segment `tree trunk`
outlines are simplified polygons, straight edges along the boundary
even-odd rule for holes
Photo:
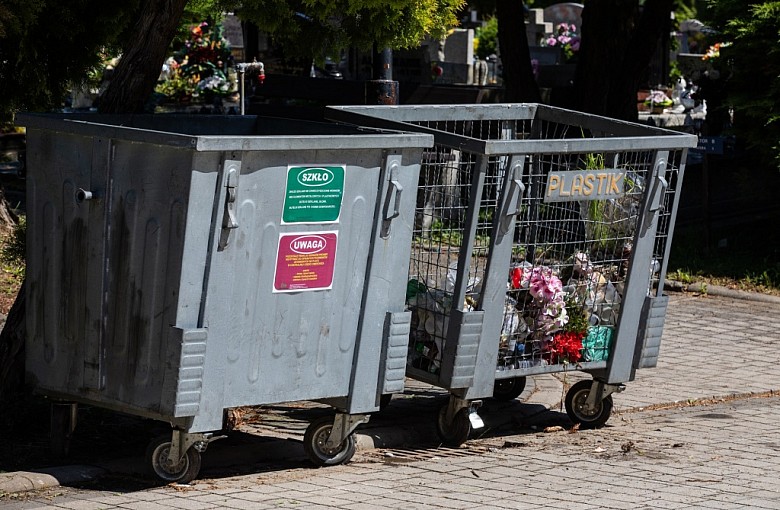
[[[670,30],[669,23],[674,0],[646,0],[640,18],[624,53],[620,67],[622,71],[615,77],[615,81],[608,98],[606,112],[608,116],[624,120],[634,121],[638,120],[638,113],[636,103],[639,86],[643,71],[649,66],[661,40],[662,35]]]
[[[19,220],[17,214],[11,209],[10,205],[5,197],[4,191],[0,188],[0,235],[6,235],[10,233]]]
[[[669,22],[673,0],[646,0],[640,16],[637,0],[590,0],[583,9],[581,33],[582,39],[575,79],[575,89],[577,93],[577,109],[590,113],[626,120],[637,121],[636,95],[642,75],[651,62],[663,33],[669,30]]]
[[[26,331],[24,310],[25,300],[25,285],[23,284],[19,291],[0,334],[0,402],[10,398],[19,393],[22,387],[24,378],[24,346]],[[11,209],[2,191],[0,191],[0,235],[7,235],[12,231],[18,220],[17,216]]]
[[[522,0],[496,0],[496,14],[498,21],[498,38],[503,69],[504,89],[504,102],[537,102],[541,100],[539,89],[533,74],[525,24],[523,4]]]
[[[17,297],[9,313],[0,335],[0,402],[11,400],[14,396],[19,395],[23,387],[24,379],[24,367],[25,361],[24,352],[26,333],[25,310],[26,280],[18,292]]]
[[[589,0],[585,5],[582,13],[581,42],[575,74],[575,109],[598,115],[608,115],[608,98],[625,71],[621,66],[625,59],[624,55],[630,55],[632,50],[628,45],[638,6],[638,0]]]
[[[143,112],[147,101],[152,92],[159,77],[170,44],[180,23],[187,0],[143,0],[138,19],[133,28],[133,36],[124,47],[122,56],[110,79],[108,87],[99,99],[98,106],[99,113],[138,113]]]

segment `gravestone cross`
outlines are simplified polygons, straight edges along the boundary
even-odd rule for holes
[[[553,28],[553,24],[544,20],[544,9],[529,9],[528,21],[526,23],[526,33],[529,47],[538,46],[542,37],[546,34],[552,32]]]

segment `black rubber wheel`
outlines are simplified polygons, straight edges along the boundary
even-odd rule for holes
[[[316,466],[337,465],[348,462],[353,456],[356,450],[356,444],[354,433],[349,435],[338,447],[330,449],[326,448],[325,445],[333,427],[334,417],[325,416],[313,421],[307,428],[304,437],[304,449],[309,458]]]
[[[166,465],[165,461],[171,446],[170,436],[162,436],[152,440],[147,448],[146,457],[152,469],[153,473],[166,482],[171,483],[178,483],[185,484],[190,482],[198,476],[201,466],[201,455],[195,448],[190,447],[182,459],[174,465]]]
[[[510,401],[515,399],[520,396],[524,390],[526,385],[526,377],[518,377],[506,379],[497,379],[494,384],[493,399],[501,401]]]
[[[450,447],[458,447],[467,441],[471,431],[471,423],[469,419],[469,408],[463,408],[455,414],[451,423],[446,423],[446,415],[448,404],[446,404],[440,408],[437,421],[437,432],[443,444]]]
[[[613,401],[611,395],[603,399],[596,405],[596,409],[592,412],[586,413],[583,407],[591,389],[592,380],[583,380],[574,384],[566,394],[565,403],[566,412],[569,417],[575,424],[579,424],[581,429],[592,429],[602,427],[608,420],[611,414],[613,406]]]
[[[390,404],[393,395],[391,394],[382,394],[380,398],[379,410],[380,412],[385,410]]]

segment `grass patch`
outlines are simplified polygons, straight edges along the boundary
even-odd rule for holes
[[[699,225],[678,228],[674,237],[669,263],[668,278],[687,284],[700,282],[748,291],[776,295],[780,295],[780,234],[774,221],[764,221],[754,224],[746,224],[730,227],[713,228],[710,234],[711,246],[707,246],[706,231]]]

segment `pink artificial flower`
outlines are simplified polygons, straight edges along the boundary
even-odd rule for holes
[[[552,274],[552,270],[548,268],[534,268],[530,280],[530,294],[536,298],[546,301],[551,301],[558,295],[562,293],[562,283],[559,278]]]

